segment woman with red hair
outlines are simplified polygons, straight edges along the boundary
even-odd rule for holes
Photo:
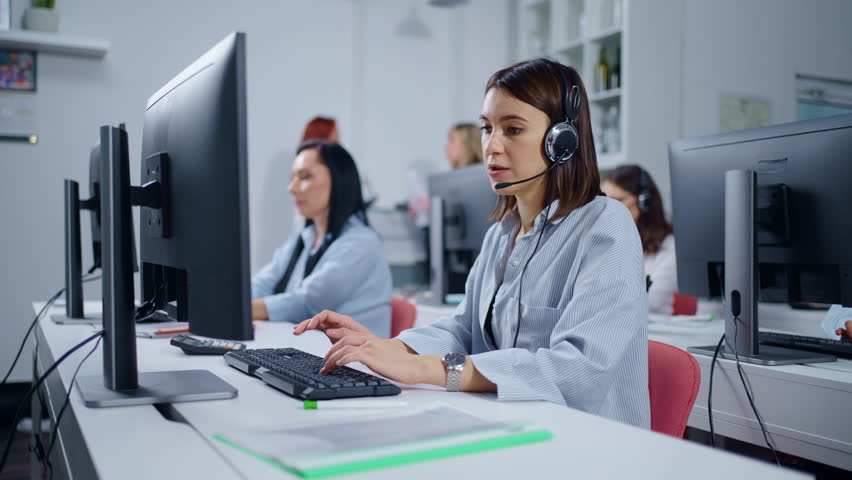
[[[336,122],[333,118],[317,116],[310,120],[305,127],[303,135],[301,139],[301,143],[311,140],[316,140],[327,141],[333,143],[339,143],[339,140]]]

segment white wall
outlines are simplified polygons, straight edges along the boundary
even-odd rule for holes
[[[847,0],[739,0],[689,0],[685,6],[683,64],[683,136],[715,134],[719,132],[719,96],[730,94],[759,97],[769,100],[771,123],[782,123],[796,120],[795,75],[799,73],[839,79],[852,80],[852,3]]]
[[[482,86],[490,73],[505,64],[507,47],[501,33],[507,21],[506,1],[475,0],[468,6],[446,10],[419,5],[419,15],[432,31],[431,39],[402,38],[393,33],[394,26],[407,14],[411,4],[389,0],[352,1],[346,0],[237,2],[222,0],[119,2],[108,0],[82,0],[57,3],[63,33],[108,39],[113,45],[104,59],[38,55],[38,92],[29,97],[36,112],[34,122],[40,140],[37,146],[0,144],[0,225],[0,269],[3,287],[0,291],[0,369],[4,374],[32,316],[30,301],[45,298],[63,286],[62,178],[88,179],[88,153],[101,124],[127,122],[130,139],[132,181],[138,182],[142,119],[146,98],[231,30],[247,31],[249,151],[252,271],[259,269],[292,228],[292,206],[286,191],[290,163],[305,122],[316,114],[331,115],[339,119],[343,143],[348,146],[385,206],[405,199],[404,169],[415,166],[424,173],[444,168],[443,145],[449,124],[478,117]],[[91,264],[87,219],[83,220],[84,269]],[[26,353],[12,379],[26,380],[29,357]],[[98,298],[99,285],[89,285],[86,297]],[[15,0],[13,10],[20,13],[30,2]]]

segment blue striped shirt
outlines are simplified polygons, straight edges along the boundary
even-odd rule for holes
[[[339,236],[328,248],[308,276],[304,277],[305,263],[316,238],[316,226],[310,225],[292,235],[285,244],[275,251],[272,261],[261,269],[252,279],[252,298],[263,298],[271,321],[299,322],[309,318],[326,309],[350,316],[380,337],[389,338],[391,330],[391,316],[390,301],[392,284],[390,272],[378,234],[355,216],[351,216],[345,224]],[[296,264],[284,293],[275,294],[274,290],[283,277],[300,235],[305,246]]]
[[[647,353],[647,302],[641,241],[630,213],[619,201],[600,196],[566,216],[547,223],[544,210],[536,219],[533,228],[512,246],[521,224],[516,214],[510,214],[488,230],[481,251],[467,279],[466,296],[453,315],[425,327],[404,331],[398,338],[420,354],[468,353],[478,371],[496,385],[499,400],[546,400],[644,428],[650,428]],[[512,345],[518,327],[518,296],[521,271],[530,257],[542,228],[541,243],[523,275],[520,328],[516,349]],[[496,292],[492,323],[493,339],[484,332],[486,315]],[[550,206],[551,217],[558,207],[557,201]]]

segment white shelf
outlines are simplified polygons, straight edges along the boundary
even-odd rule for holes
[[[588,98],[590,102],[603,102],[617,100],[621,95],[621,91],[620,87],[615,89],[612,89],[601,92],[597,92],[588,94]]]
[[[553,50],[560,52],[565,52],[573,50],[582,48],[584,44],[584,39],[575,39],[570,41],[569,41],[562,45],[556,46]]]
[[[106,40],[83,37],[54,33],[39,32],[22,30],[0,31],[0,47],[5,48],[25,50],[33,50],[44,53],[100,58],[105,56],[110,47],[110,42]]]
[[[588,42],[601,43],[619,36],[622,32],[622,28],[619,26],[598,32],[588,37]]]

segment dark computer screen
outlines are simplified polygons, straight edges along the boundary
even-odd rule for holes
[[[848,190],[852,180],[852,114],[773,126],[673,142],[669,149],[672,192],[674,234],[677,240],[677,261],[679,289],[681,293],[699,296],[720,296],[724,274],[724,201],[725,171],[749,168],[757,173],[756,232],[759,300],[773,302],[814,302],[852,305],[852,218]]]
[[[489,217],[496,204],[497,196],[491,188],[487,174],[483,165],[473,165],[467,167],[430,175],[428,179],[428,187],[433,209],[435,199],[440,198],[443,208],[441,225],[436,229],[435,220],[430,222],[430,249],[431,281],[434,293],[437,282],[441,283],[443,294],[437,293],[442,297],[448,293],[464,293],[465,282],[469,271],[480,250],[486,232],[494,222]]]
[[[243,34],[236,33],[227,37],[167,83],[148,100],[145,113],[142,143],[142,184],[156,180],[162,181],[168,194],[163,209],[142,207],[140,217],[140,257],[143,275],[143,301],[155,300],[158,308],[176,304],[177,320],[190,322],[190,332],[206,336],[239,340],[252,339],[250,300],[248,180],[246,116],[245,39]]]

